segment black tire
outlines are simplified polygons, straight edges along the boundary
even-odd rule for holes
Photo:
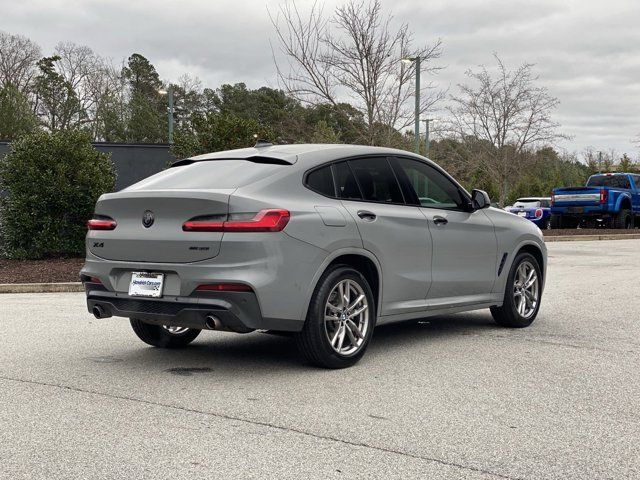
[[[372,336],[376,320],[376,307],[370,285],[362,274],[356,270],[346,265],[338,265],[326,271],[320,279],[311,299],[303,330],[295,336],[297,346],[303,357],[312,364],[320,367],[333,369],[344,368],[351,366],[358,362],[364,354]],[[325,312],[327,301],[334,288],[341,282],[347,279],[358,284],[366,298],[368,315],[367,320],[367,329],[362,338],[362,342],[356,351],[348,355],[340,354],[332,347],[325,324]]]
[[[551,230],[552,226],[551,225],[551,218],[547,218],[544,223],[544,229],[547,230]]]
[[[159,325],[150,324],[137,319],[131,318],[130,322],[133,330],[140,339],[144,342],[155,347],[176,349],[185,347],[193,341],[199,334],[201,330],[197,329],[189,329],[182,333],[171,333],[166,329]]]
[[[542,279],[540,266],[535,257],[528,253],[524,252],[517,255],[512,265],[508,275],[503,303],[502,307],[493,307],[490,309],[495,322],[500,326],[512,328],[521,328],[529,326],[535,319],[538,313],[540,307],[542,291]],[[518,312],[514,295],[516,273],[518,269],[523,262],[528,262],[535,270],[538,281],[537,303],[532,314],[525,317]]]
[[[630,210],[626,209],[622,209],[613,219],[613,228],[618,229],[634,229],[634,219],[632,214]]]
[[[559,229],[563,228],[563,220],[561,216],[559,215],[551,215],[550,222],[550,228],[553,229]]]

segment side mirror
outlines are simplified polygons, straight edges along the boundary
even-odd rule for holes
[[[471,206],[473,210],[478,210],[490,207],[491,202],[490,198],[486,192],[482,190],[474,189],[471,194],[472,198]]]

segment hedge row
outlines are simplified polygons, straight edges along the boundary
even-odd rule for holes
[[[116,173],[108,154],[102,153],[92,147],[89,135],[79,131],[62,131],[53,133],[38,132],[24,136],[11,143],[11,150],[4,158],[0,158],[0,232],[3,254],[10,258],[25,259],[82,256],[84,252],[84,240],[86,233],[86,221],[92,216],[96,200],[101,194],[114,190]]]

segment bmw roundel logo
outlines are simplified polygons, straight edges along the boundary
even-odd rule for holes
[[[149,210],[146,210],[143,215],[142,219],[142,223],[145,228],[148,228],[152,226],[155,220],[155,217],[153,212]]]

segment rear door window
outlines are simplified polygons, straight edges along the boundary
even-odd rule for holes
[[[333,169],[337,193],[339,198],[346,199],[362,200],[362,195],[359,188],[352,171],[346,162],[341,162],[333,165]]]
[[[404,204],[404,199],[400,187],[393,171],[386,157],[372,157],[370,158],[364,158],[348,161],[349,165],[352,169],[364,200],[378,202]]]

